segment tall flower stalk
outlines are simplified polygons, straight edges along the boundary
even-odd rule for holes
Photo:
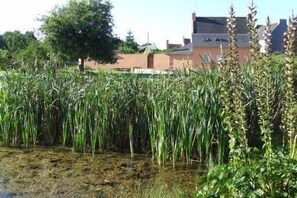
[[[296,113],[295,115],[296,101],[294,91],[294,56],[293,47],[296,30],[294,26],[294,24],[297,22],[291,18],[290,17],[289,21],[287,33],[285,35],[285,41],[284,39],[285,47],[286,62],[285,67],[285,91],[286,89],[283,105],[283,110],[282,125],[284,132],[287,132],[288,136],[289,149],[290,157],[294,158],[296,154],[296,140],[297,136],[296,127]]]
[[[243,99],[242,95],[241,78],[241,72],[239,63],[238,58],[238,53],[236,41],[236,21],[235,14],[233,6],[231,6],[227,20],[227,28],[228,30],[230,43],[229,44],[230,52],[229,56],[225,57],[222,62],[221,69],[221,83],[220,81],[221,99],[223,104],[223,108],[225,117],[224,121],[229,137],[229,148],[230,152],[229,155],[230,159],[234,159],[240,157],[236,153],[237,148],[248,148],[248,143],[246,133],[247,128],[246,125],[246,119],[245,108]]]
[[[260,67],[260,75],[262,83],[259,83],[258,98],[257,97],[258,112],[260,120],[259,120],[262,137],[263,145],[265,152],[264,157],[271,157],[273,153],[272,144],[272,137],[271,139],[272,131],[272,123],[273,111],[272,107],[273,101],[273,95],[271,79],[271,57],[270,53],[271,49],[270,50],[271,42],[271,25],[269,17],[267,17],[267,21],[263,35],[264,37],[265,45],[264,49],[265,51],[263,59],[263,63]]]
[[[249,8],[249,11],[247,25],[249,29],[250,46],[250,50],[253,63],[256,63],[257,61],[260,57],[260,50],[258,40],[257,30],[256,25],[257,20],[256,15],[257,15],[256,6],[255,7],[253,0],[251,4],[248,8]]]

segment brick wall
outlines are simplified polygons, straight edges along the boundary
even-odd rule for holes
[[[196,69],[202,69],[202,65],[208,68],[208,65],[203,63],[202,57],[205,55],[209,55],[211,59],[215,62],[217,62],[218,57],[221,53],[221,49],[218,47],[194,48],[192,54],[186,55],[177,55],[157,54],[153,55],[153,69],[163,70],[168,69],[181,69],[185,68]],[[114,64],[98,64],[93,61],[85,61],[85,69],[104,69],[108,70],[113,69],[126,69],[137,68],[148,69],[148,54],[117,54],[117,62]],[[239,56],[239,63],[243,64],[246,59],[250,56],[250,48],[238,48]],[[230,50],[227,48],[223,48],[223,53],[228,54]]]
[[[157,69],[162,70],[174,68],[175,69],[191,68],[192,66],[192,61],[188,59],[188,56],[186,55],[175,55],[159,54],[155,54],[154,57],[154,69]]]
[[[198,69],[202,67],[200,66],[204,64],[202,58],[204,55],[209,55],[212,61],[217,62],[217,59],[218,57],[221,53],[221,49],[218,47],[209,47],[205,48],[199,47],[200,48],[195,48],[193,49],[193,53],[189,58],[193,60],[193,68],[197,68]],[[250,48],[248,47],[244,48],[238,48],[239,59],[239,63],[242,64],[250,57]],[[224,54],[228,54],[230,52],[229,48],[224,48],[222,49]]]
[[[85,69],[108,69],[106,70],[115,69],[120,69],[139,68],[147,68],[148,61],[147,59],[147,55],[145,54],[118,54],[116,55],[117,59],[117,62],[113,64],[98,64],[94,61],[85,61]]]

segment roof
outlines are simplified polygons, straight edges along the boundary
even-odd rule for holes
[[[228,47],[229,43],[229,34],[193,34],[192,36],[193,42],[193,46],[196,47],[216,47],[220,46],[224,47]],[[237,43],[238,47],[248,47],[249,45],[249,35],[247,34],[238,34],[236,35]]]
[[[191,54],[192,50],[192,43],[190,43],[184,46],[173,50],[169,52],[168,53],[168,54],[175,55],[182,54],[180,55],[185,54]]]
[[[156,43],[147,43],[145,44],[144,44],[138,47],[138,50],[141,51],[149,51],[147,50],[151,51],[155,51],[158,50],[158,49],[155,44]]]
[[[194,24],[194,34],[196,33],[219,34],[227,34],[228,32],[226,25],[227,27],[227,17],[196,17],[193,26]],[[237,34],[248,34],[247,19],[246,17],[236,17],[236,22]]]
[[[263,36],[265,29],[265,25],[260,26],[257,30],[258,40],[264,40],[264,34]],[[279,24],[278,23],[274,23],[272,24],[271,25],[271,32],[272,32],[276,29]]]

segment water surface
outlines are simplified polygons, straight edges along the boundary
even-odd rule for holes
[[[157,185],[163,185],[163,189],[170,191],[174,188],[178,188],[190,195],[194,193],[197,173],[197,168],[194,166],[187,167],[182,164],[178,165],[176,169],[172,168],[171,163],[161,169],[153,163],[149,155],[135,155],[135,159],[131,160],[128,154],[111,153],[97,154],[93,156],[90,154],[81,154],[73,152],[69,149],[61,148],[40,148],[30,149],[0,148],[0,198],[19,197],[119,197],[145,197],[150,191],[150,189]]]

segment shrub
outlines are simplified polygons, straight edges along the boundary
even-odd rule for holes
[[[274,153],[273,157],[269,160],[262,158],[253,151],[254,155],[251,159],[243,160],[235,160],[228,164],[217,166],[209,172],[209,174],[203,177],[198,180],[198,186],[199,190],[197,194],[197,198],[212,197],[295,197],[297,193],[297,160],[289,157],[289,155],[282,152]]]

